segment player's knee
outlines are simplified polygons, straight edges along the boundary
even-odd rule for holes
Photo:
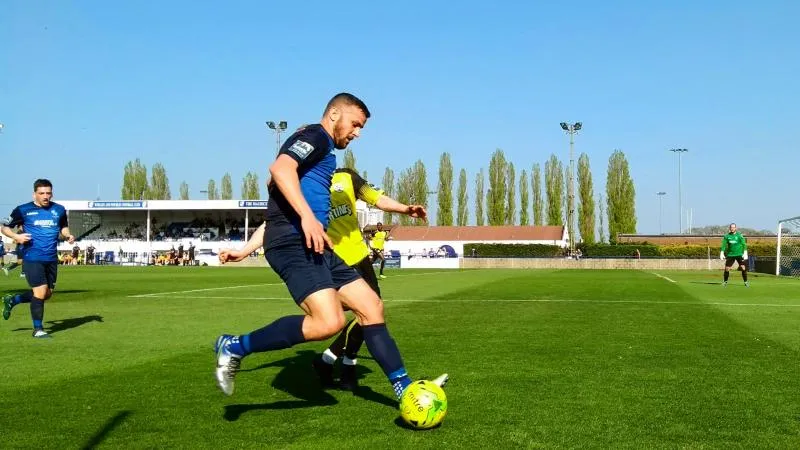
[[[317,332],[321,338],[325,339],[333,336],[341,331],[345,325],[345,318],[344,313],[340,311],[339,313],[330,315],[328,317],[324,317],[319,320],[317,326]]]
[[[363,307],[359,313],[359,318],[362,325],[368,325],[384,323],[384,304],[379,300],[375,302],[370,302]]]

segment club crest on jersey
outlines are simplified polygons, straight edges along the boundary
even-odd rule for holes
[[[314,149],[312,145],[306,142],[298,140],[291,145],[288,150],[293,153],[300,157],[301,159],[305,159]]]
[[[57,219],[58,215],[58,212],[54,210],[49,211],[51,212],[52,216],[56,217]]]
[[[329,214],[329,221],[333,221],[336,218],[353,214],[351,209],[348,204],[343,204],[330,209]]]
[[[343,192],[344,190],[344,188],[341,183],[334,183],[332,187],[335,192]]]

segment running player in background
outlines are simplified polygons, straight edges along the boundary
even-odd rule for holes
[[[388,232],[383,229],[383,224],[379,221],[376,225],[377,231],[374,232],[370,241],[370,245],[374,258],[380,259],[380,264],[379,275],[381,279],[386,278],[384,274],[385,261],[384,248],[385,242],[388,237]]]
[[[7,320],[15,306],[21,303],[30,303],[31,316],[33,323],[33,338],[45,338],[51,336],[43,330],[44,301],[50,298],[57,279],[58,262],[57,247],[59,239],[63,238],[71,244],[76,242],[68,227],[66,210],[63,206],[51,201],[53,194],[52,183],[45,179],[37,179],[34,184],[33,201],[19,206],[14,209],[8,222],[2,228],[2,233],[24,247],[25,255],[24,271],[31,290],[20,294],[8,295],[3,298],[3,318]],[[19,234],[12,229],[17,226],[23,226],[25,233]]]

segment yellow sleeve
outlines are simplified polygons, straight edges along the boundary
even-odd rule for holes
[[[375,205],[383,193],[383,190],[377,188],[369,184],[369,183],[356,173],[352,173],[353,187],[357,197],[371,206]]]

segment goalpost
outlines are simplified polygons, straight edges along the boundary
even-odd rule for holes
[[[800,276],[800,216],[778,221],[778,226],[776,252],[776,275],[791,276],[796,277]]]

